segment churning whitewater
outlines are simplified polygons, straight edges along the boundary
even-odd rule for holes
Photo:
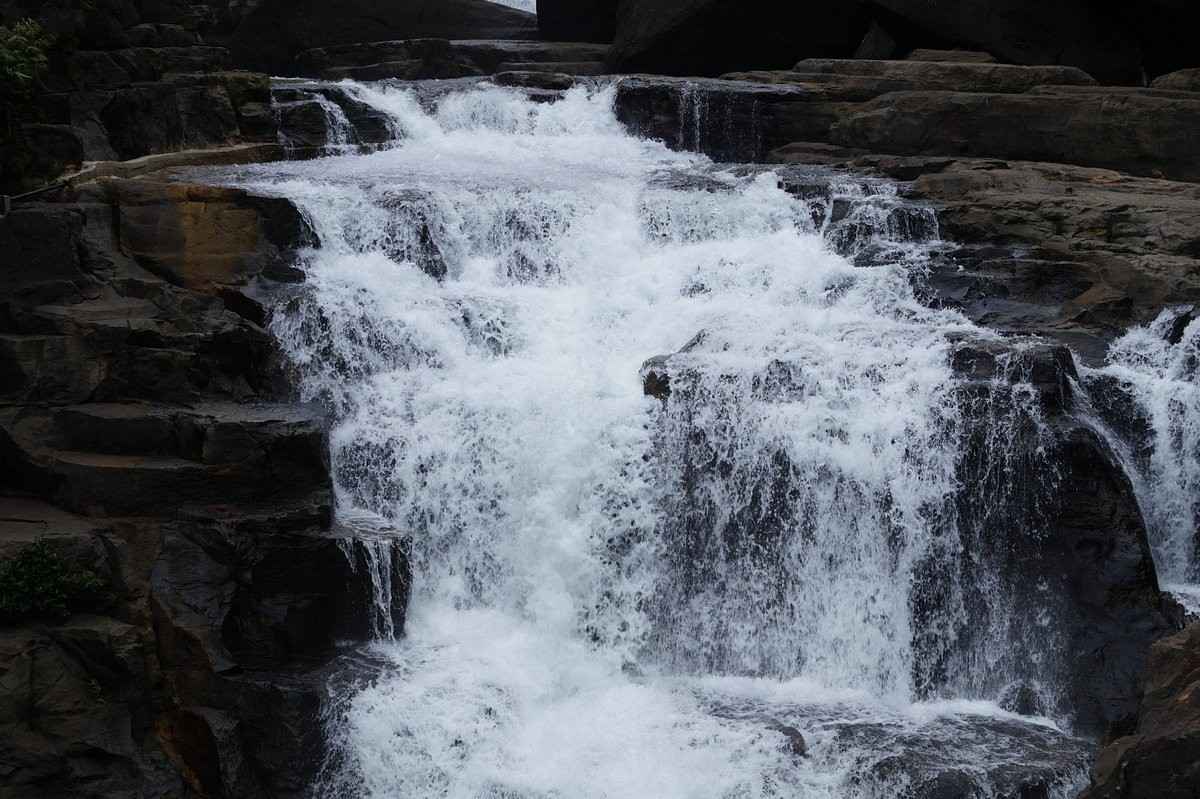
[[[1055,796],[1070,796],[1083,778],[1090,751],[1045,718],[1015,716],[992,702],[1012,680],[1001,652],[950,658],[964,624],[964,585],[932,567],[961,557],[954,496],[963,425],[948,358],[952,334],[986,335],[955,314],[922,306],[912,288],[937,231],[930,214],[900,214],[894,190],[880,183],[831,180],[819,196],[790,191],[779,174],[760,169],[724,167],[629,135],[614,118],[612,88],[573,89],[555,103],[537,103],[516,90],[480,86],[423,98],[403,88],[346,84],[341,89],[387,115],[396,141],[386,149],[242,169],[228,179],[296,201],[321,242],[301,257],[307,283],[279,303],[272,326],[301,377],[304,395],[331,403],[339,418],[332,445],[341,516],[375,521],[379,547],[410,546],[412,594],[403,638],[382,624],[374,654],[385,664],[340,704],[330,723],[339,750],[319,788],[330,797],[893,797],[918,769],[951,769],[1004,796],[1007,764],[1039,767]],[[660,373],[650,396],[643,381],[646,362]]]

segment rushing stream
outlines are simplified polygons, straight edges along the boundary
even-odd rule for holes
[[[404,636],[380,625],[379,674],[342,700],[330,724],[339,751],[318,788],[330,797],[650,798],[773,797],[1019,796],[1032,774],[1049,796],[1072,797],[1084,783],[1092,750],[1060,715],[1019,716],[996,703],[1019,676],[1005,657],[950,657],[966,626],[965,596],[989,587],[963,584],[952,565],[962,557],[956,474],[965,431],[949,357],[954,335],[989,336],[955,313],[923,306],[912,288],[938,232],[929,214],[904,212],[887,184],[826,177],[820,192],[789,191],[785,176],[762,168],[724,166],[629,135],[615,120],[611,89],[573,89],[556,103],[536,103],[514,89],[468,88],[425,99],[400,87],[354,86],[346,90],[387,116],[395,145],[359,154],[340,132],[341,155],[230,170],[224,179],[296,201],[322,242],[302,257],[308,280],[277,309],[272,326],[301,375],[302,391],[336,408],[333,458],[341,515],[377,521],[380,546],[410,546],[414,582]],[[647,397],[641,367],[650,358],[676,353],[659,363],[670,388]],[[1146,370],[1136,338],[1124,345],[1112,369]],[[994,623],[1023,626],[995,599]],[[1184,496],[1200,494],[1191,472]]]

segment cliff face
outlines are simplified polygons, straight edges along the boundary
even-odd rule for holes
[[[288,276],[289,253],[312,237],[291,205],[230,190],[114,179],[89,186],[64,203],[22,206],[0,221],[0,246],[6,254],[0,310],[0,552],[11,566],[0,579],[5,597],[29,595],[35,608],[8,601],[0,645],[0,729],[5,739],[3,789],[14,796],[301,796],[323,752],[318,715],[336,639],[366,638],[372,585],[361,542],[332,526],[325,415],[321,409],[288,402],[273,365],[274,346],[262,326],[265,314],[247,287]],[[63,607],[37,607],[36,597],[62,591]],[[388,567],[403,586],[405,565],[398,553]]]

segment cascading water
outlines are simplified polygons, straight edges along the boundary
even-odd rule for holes
[[[1164,311],[1153,323],[1130,331],[1111,346],[1105,368],[1087,371],[1089,379],[1106,378],[1114,380],[1130,394],[1134,407],[1125,413],[1141,430],[1132,437],[1140,439],[1130,457],[1149,531],[1156,564],[1164,588],[1175,593],[1192,610],[1200,613],[1200,324],[1187,307]]]
[[[340,756],[320,787],[327,797],[892,797],[964,780],[963,796],[1016,796],[1030,773],[1055,797],[1073,795],[1090,751],[1045,720],[1008,714],[969,686],[1003,684],[1005,674],[928,674],[927,662],[947,663],[966,621],[962,583],[951,566],[962,556],[955,497],[965,427],[951,369],[949,333],[982,334],[952,312],[931,310],[915,299],[910,273],[923,251],[885,186],[835,181],[819,200],[795,196],[768,170],[728,168],[627,135],[611,112],[612,90],[572,90],[555,103],[533,103],[517,91],[483,88],[444,94],[431,109],[400,87],[357,86],[354,96],[393,116],[396,146],[375,153],[245,168],[226,179],[296,201],[323,245],[303,256],[308,283],[277,310],[272,326],[301,376],[302,392],[336,408],[333,456],[340,506],[376,514],[412,539],[413,592],[404,639],[376,645],[391,667],[347,700],[332,729]],[[670,387],[647,397],[638,370],[649,357],[673,353],[659,361]],[[865,268],[848,257],[891,253]]]

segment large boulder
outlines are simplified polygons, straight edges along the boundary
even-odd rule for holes
[[[314,0],[265,0],[245,18],[235,33],[231,43],[235,63],[244,68],[259,69],[277,74],[293,74],[295,56],[308,49],[353,43],[416,38],[475,39],[537,39],[535,15],[482,0],[351,0],[335,5]]]
[[[1188,799],[1200,795],[1200,624],[1194,624],[1183,632],[1158,642],[1151,648],[1142,687],[1143,693],[1136,729],[1129,735],[1115,740],[1100,752],[1090,786],[1080,799]]]
[[[616,26],[617,0],[540,0],[537,10],[538,26],[543,39],[554,41],[609,42],[613,40]]]
[[[964,583],[976,587],[963,599],[967,622],[959,645],[965,644],[969,664],[978,664],[979,652],[987,652],[988,670],[1028,686],[1042,685],[1014,703],[1014,708],[1072,715],[1077,730],[1094,735],[1125,728],[1137,712],[1139,678],[1152,642],[1176,628],[1159,589],[1145,525],[1131,482],[1107,442],[1075,419],[1077,370],[1069,349],[1037,342],[968,340],[957,345],[952,360],[967,421],[965,446],[960,456],[957,515],[963,551],[971,555],[961,563]],[[942,565],[933,563],[927,579],[937,584]],[[1038,621],[1035,625],[1010,625],[1003,617]],[[989,681],[971,665],[972,680]],[[952,665],[962,653],[950,652],[947,659]]]
[[[614,71],[713,76],[734,70],[784,68],[803,57],[836,57],[852,55],[868,30],[868,21],[858,0],[834,0],[822,3],[777,3],[761,0],[622,0],[618,8],[615,39],[609,62]]]
[[[113,179],[100,184],[107,197],[121,208],[119,240],[124,251],[136,258],[141,265],[174,284],[198,289],[217,284],[243,284],[266,270],[286,268],[294,259],[295,251],[312,240],[309,227],[295,207],[285,199],[253,197],[243,190],[176,183]]]

